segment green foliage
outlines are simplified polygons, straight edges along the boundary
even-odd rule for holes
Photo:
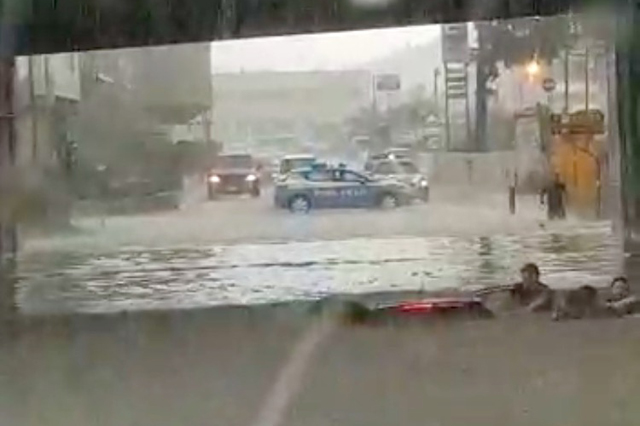
[[[478,54],[480,60],[492,67],[486,78],[497,78],[497,64],[502,64],[508,68],[526,63],[534,59],[549,63],[559,55],[565,47],[573,42],[572,27],[572,19],[567,16],[554,16],[556,17],[534,18],[477,23],[476,27],[479,33],[481,44]]]

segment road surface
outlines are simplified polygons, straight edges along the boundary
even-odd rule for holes
[[[268,200],[231,200],[190,206],[182,211],[131,217],[77,219],[78,234],[29,240],[20,262],[19,300],[23,315],[13,328],[0,328],[0,420],[8,426],[209,426],[360,426],[417,425],[440,426],[498,425],[635,426],[640,416],[638,405],[640,369],[637,358],[640,335],[637,319],[553,323],[547,315],[401,327],[347,327],[311,314],[308,302],[269,305],[265,302],[316,298],[337,293],[360,297],[375,292],[477,286],[514,279],[523,261],[538,261],[549,284],[560,287],[589,283],[602,286],[618,270],[619,248],[607,223],[568,222],[548,224],[532,199],[523,199],[517,216],[507,215],[507,198],[471,193],[456,196],[440,191],[431,204],[390,212],[317,212],[300,218],[271,209]]]
[[[563,287],[583,284],[604,285],[619,271],[619,246],[612,236],[609,223],[570,221],[549,224],[533,196],[519,199],[518,215],[509,215],[507,194],[486,194],[467,189],[458,191],[433,190],[432,203],[387,211],[370,210],[316,211],[308,215],[296,215],[273,208],[268,194],[259,200],[230,197],[214,202],[188,205],[183,210],[147,215],[100,218],[80,218],[75,222],[79,230],[76,234],[28,241],[20,264],[19,303],[23,313],[67,312],[106,312],[147,309],[171,309],[315,299],[336,294],[357,294],[478,287],[505,283],[516,279],[520,265],[528,261],[538,261],[550,286]]]

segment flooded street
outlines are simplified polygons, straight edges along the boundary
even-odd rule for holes
[[[518,215],[507,214],[502,194],[462,194],[458,197],[441,190],[429,205],[418,205],[392,212],[374,211],[314,212],[307,216],[294,216],[285,211],[272,210],[268,195],[260,200],[230,199],[190,207],[180,211],[143,216],[77,220],[79,231],[73,235],[29,241],[20,265],[19,306],[24,313],[87,312],[112,312],[125,310],[180,309],[225,305],[259,304],[285,301],[318,299],[326,296],[459,288],[469,289],[509,282],[517,278],[518,267],[526,261],[539,262],[546,282],[555,288],[586,284],[603,286],[618,272],[619,248],[607,222],[582,222],[576,219],[548,224],[533,197],[521,197]]]
[[[640,426],[640,331],[636,297],[640,288],[640,248],[633,248],[640,193],[637,131],[633,133],[634,73],[624,25],[638,21],[614,16],[609,8],[525,7],[517,2],[461,4],[399,0],[350,0],[346,2],[200,2],[204,5],[113,1],[109,2],[9,10],[0,88],[8,107],[0,115],[0,426]],[[467,299],[474,290],[520,282],[507,298]],[[521,267],[532,262],[540,268],[539,283],[520,276]],[[623,275],[609,291],[546,292],[589,285],[601,289]],[[537,312],[548,300],[554,312]],[[463,22],[473,16],[490,21]]]

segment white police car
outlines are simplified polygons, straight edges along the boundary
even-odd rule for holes
[[[319,167],[292,171],[285,180],[276,184],[274,201],[277,207],[284,208],[297,213],[305,213],[312,209],[335,208],[372,208],[376,207],[388,209],[411,203],[412,197],[408,186],[398,181],[385,179],[376,179],[342,167]]]

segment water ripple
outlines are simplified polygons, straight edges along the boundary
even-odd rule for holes
[[[582,284],[603,285],[618,271],[619,247],[606,228],[593,227],[578,231],[549,233],[543,231],[527,235],[508,235],[472,238],[454,237],[353,239],[342,241],[293,242],[284,244],[248,244],[156,249],[139,249],[98,254],[68,253],[46,256],[34,255],[23,260],[19,283],[19,305],[25,313],[72,311],[95,312],[147,309],[177,309],[232,304],[254,304],[303,299],[314,299],[333,294],[355,294],[395,290],[438,289],[456,287],[478,287],[508,282],[516,278],[518,267],[527,260],[541,264],[545,279],[551,286],[562,287]]]

